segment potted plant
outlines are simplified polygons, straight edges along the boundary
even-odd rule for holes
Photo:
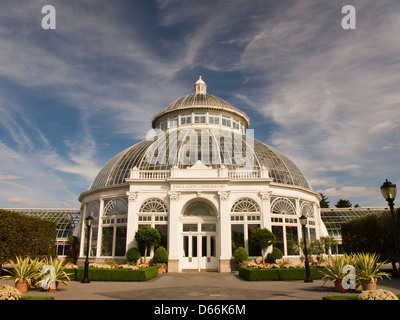
[[[158,270],[159,275],[160,274],[165,272],[167,264],[169,258],[167,250],[162,246],[159,246],[154,253],[153,260],[154,265],[157,266]]]
[[[376,284],[378,278],[382,279],[383,275],[389,278],[389,273],[379,271],[381,266],[387,262],[379,262],[380,256],[375,253],[358,253],[355,257],[355,261],[354,266],[356,270],[356,274],[357,278],[361,283],[363,290],[376,290]]]
[[[326,282],[329,281],[333,281],[335,286],[335,291],[343,293],[349,290],[344,289],[342,285],[342,281],[345,275],[342,271],[344,266],[350,263],[351,257],[345,254],[341,256],[337,255],[334,257],[330,256],[329,262],[324,269],[320,270],[323,275],[322,281]]]
[[[69,286],[70,279],[68,275],[65,271],[65,269],[62,265],[62,263],[59,259],[50,257],[51,258],[45,258],[43,263],[43,267],[41,271],[41,279],[39,282],[42,288],[51,292],[53,291],[57,291],[59,282]]]
[[[13,279],[15,283],[15,287],[22,293],[26,293],[28,291],[33,279],[38,279],[39,273],[32,262],[32,259],[28,257],[23,258],[16,256],[16,262],[11,260],[9,263],[12,268],[12,270],[4,269],[3,270],[9,273],[9,275],[4,276],[0,278],[1,279]]]

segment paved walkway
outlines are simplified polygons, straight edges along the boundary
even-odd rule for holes
[[[87,285],[73,280],[69,286],[60,285],[58,291],[53,293],[30,291],[24,295],[33,296],[54,296],[56,300],[321,300],[323,296],[336,295],[342,295],[334,291],[332,282],[325,283],[320,280],[316,280],[312,283],[304,283],[304,281],[269,281],[251,282],[241,279],[237,274],[229,273],[167,273],[145,282],[101,282],[93,281]],[[400,295],[400,278],[390,279],[378,280],[378,289],[386,289]],[[2,280],[0,286],[6,283],[13,286],[13,282]],[[356,295],[356,293],[351,294],[347,293],[344,295]]]

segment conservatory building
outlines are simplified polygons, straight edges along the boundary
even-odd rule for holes
[[[86,256],[86,235],[85,218],[90,215],[94,218],[89,237],[89,255],[93,260],[114,259],[124,259],[127,248],[140,246],[135,239],[135,233],[140,227],[148,225],[159,230],[162,239],[161,243],[167,250],[169,255],[168,272],[179,272],[188,270],[230,272],[233,252],[239,247],[245,247],[251,257],[261,256],[261,251],[251,245],[250,238],[252,232],[256,227],[267,228],[278,238],[274,246],[280,249],[287,258],[301,256],[300,240],[303,236],[299,218],[302,214],[307,216],[307,239],[314,239],[328,235],[320,216],[320,195],[312,189],[307,179],[293,162],[275,149],[255,139],[252,130],[248,129],[249,119],[247,115],[224,100],[207,93],[207,87],[201,76],[194,86],[195,92],[178,99],[152,118],[152,129],[145,140],[134,145],[115,156],[101,169],[88,190],[80,195],[81,209],[81,226],[80,237],[82,241],[80,257]],[[153,254],[154,250],[150,250],[149,255]]]

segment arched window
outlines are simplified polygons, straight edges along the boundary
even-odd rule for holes
[[[144,201],[141,206],[138,213],[138,228],[148,225],[156,229],[160,232],[161,236],[161,244],[164,248],[168,248],[167,238],[168,238],[167,232],[168,230],[168,211],[166,203],[162,200],[157,198],[151,198]],[[144,252],[143,248],[139,247],[142,253]],[[151,254],[150,249],[148,252],[149,256]]]
[[[125,215],[127,214],[128,208],[128,202],[126,198],[115,198],[117,199],[106,200],[104,204],[104,216]]]
[[[233,205],[231,209],[231,232],[232,254],[239,247],[244,247],[248,252],[250,256],[260,256],[261,251],[254,247],[249,241],[252,231],[258,227],[261,227],[261,212],[260,208],[258,204],[255,200],[248,198],[239,198]]]
[[[303,214],[309,218],[314,218],[314,212],[312,204],[310,202],[306,202],[304,201],[301,205],[301,215],[303,215]]]
[[[296,215],[296,210],[294,205],[289,199],[283,198],[278,198],[273,201],[273,202],[271,206],[271,211],[273,214],[290,215]]]
[[[258,204],[253,200],[248,198],[242,198],[238,200],[237,200],[232,207],[231,213],[232,212],[233,212],[240,213],[238,212],[245,213],[251,213],[249,212],[259,213],[260,211]]]
[[[279,249],[284,253],[284,256],[291,255],[299,255],[299,225],[296,213],[296,208],[294,202],[287,198],[279,197],[274,200],[271,205],[271,213],[273,214],[271,218],[272,230],[273,234],[277,237],[274,246]]]
[[[142,205],[140,209],[140,213],[167,213],[167,209],[166,204],[162,200],[154,198],[147,200],[142,204]]]
[[[127,224],[128,200],[125,196],[122,198],[116,198],[104,200],[104,205],[102,221],[102,227],[101,248],[100,255],[104,257],[123,257],[125,254],[126,246]]]
[[[215,216],[215,214],[213,208],[208,204],[202,201],[199,201],[192,203],[186,208],[184,212],[184,216]]]

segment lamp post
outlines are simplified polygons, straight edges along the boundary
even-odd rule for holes
[[[393,229],[395,240],[395,244],[397,259],[399,263],[399,270],[400,268],[400,250],[399,239],[397,231],[397,226],[396,219],[394,211],[394,202],[396,195],[397,190],[395,184],[393,184],[386,179],[386,180],[380,188],[383,196],[388,203],[390,210],[392,218]]]
[[[307,247],[306,226],[307,222],[307,218],[304,214],[299,218],[302,229],[302,230],[304,242],[304,247],[305,261],[306,279],[305,278],[304,282],[313,282],[312,278],[311,280],[309,265]]]
[[[90,283],[90,281],[88,277],[89,261],[89,250],[90,234],[91,226],[93,219],[92,215],[89,215],[85,220],[87,228],[87,235],[86,254],[85,267],[84,272],[84,276],[81,282],[82,283]]]

